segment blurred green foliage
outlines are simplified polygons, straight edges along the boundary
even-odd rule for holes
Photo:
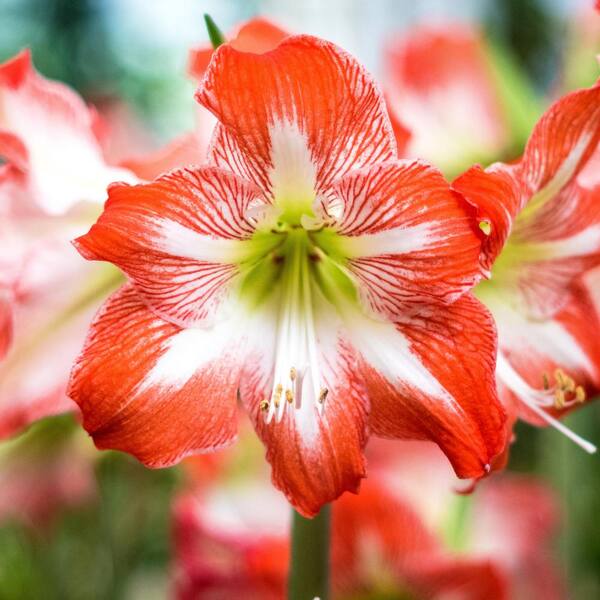
[[[168,568],[170,556],[170,532],[171,497],[177,485],[179,472],[175,469],[150,470],[143,467],[133,459],[123,454],[109,452],[98,454],[95,472],[98,489],[97,497],[76,508],[61,511],[43,526],[34,527],[14,521],[5,523],[0,527],[0,600],[40,599],[49,600],[111,600],[119,598],[163,598],[168,584]],[[49,433],[64,434],[66,416],[34,426],[26,435],[30,443],[47,442]]]

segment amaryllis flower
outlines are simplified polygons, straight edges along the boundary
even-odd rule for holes
[[[476,160],[496,156],[505,149],[510,140],[509,124],[502,105],[490,61],[481,35],[475,28],[465,25],[452,24],[444,26],[431,26],[416,28],[407,34],[399,35],[384,50],[386,95],[390,112],[406,125],[410,133],[406,155],[428,159],[447,172],[454,173]]]
[[[332,539],[331,572],[333,597],[338,600],[360,597],[458,598],[465,600],[524,598],[562,598],[562,588],[549,544],[557,522],[557,509],[550,491],[532,478],[502,476],[482,483],[471,497],[458,496],[453,489],[458,483],[438,449],[433,444],[377,442],[367,453],[372,469],[358,496],[345,494],[332,506]],[[288,511],[263,478],[245,466],[242,479],[231,476],[236,464],[234,459],[218,480],[191,487],[177,496],[173,513],[175,597],[182,599],[202,597],[227,598],[242,594],[251,598],[284,598],[289,556]]]
[[[97,215],[108,183],[115,179],[137,180],[130,172],[107,165],[102,159],[102,150],[94,135],[95,115],[75,93],[63,84],[45,79],[34,70],[29,52],[25,51],[0,66],[0,155],[5,162],[0,169],[0,438],[12,434],[35,419],[73,409],[75,405],[64,395],[70,368],[85,335],[86,326],[97,308],[97,302],[120,283],[121,274],[110,265],[90,265],[82,261],[68,242],[85,230]]]
[[[476,294],[494,314],[499,333],[498,380],[505,400],[512,413],[538,424],[553,424],[591,452],[593,447],[570,432],[554,418],[577,406],[596,393],[600,382],[600,324],[581,278],[587,271],[600,263],[600,179],[584,168],[597,148],[600,137],[600,84],[569,94],[552,105],[535,127],[521,160],[513,164],[496,163],[485,170],[475,166],[456,180],[454,186],[477,208],[480,226],[486,235],[482,248],[481,267],[491,278],[477,285]]]
[[[362,451],[369,431],[382,436],[432,439],[441,445],[461,477],[480,477],[504,446],[503,410],[496,397],[493,377],[495,334],[490,316],[468,292],[479,276],[480,231],[473,227],[468,206],[448,186],[439,171],[419,161],[399,161],[382,97],[367,72],[351,57],[330,43],[307,36],[289,37],[274,50],[263,54],[241,52],[226,43],[215,52],[196,98],[218,118],[207,166],[172,172],[147,185],[112,185],[102,217],[75,245],[86,258],[114,262],[132,281],[112,297],[98,315],[73,373],[70,394],[83,411],[84,425],[99,447],[126,450],[151,467],[167,466],[192,453],[205,452],[233,443],[236,435],[236,401],[239,396],[266,447],[275,483],[301,512],[309,516],[345,490],[356,490],[366,470]]]

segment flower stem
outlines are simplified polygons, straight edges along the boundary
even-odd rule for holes
[[[329,600],[329,552],[330,530],[330,506],[326,505],[321,510],[319,514],[312,519],[306,519],[293,510],[290,569],[288,585],[288,600],[312,600],[316,598],[323,600]]]

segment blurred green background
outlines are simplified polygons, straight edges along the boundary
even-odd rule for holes
[[[48,77],[64,80],[100,106],[118,98],[128,103],[151,133],[147,146],[156,145],[193,126],[193,84],[184,76],[188,47],[207,41],[201,14],[209,11],[225,31],[237,22],[258,13],[270,16],[291,30],[319,34],[347,48],[377,74],[381,42],[417,22],[442,21],[449,18],[479,22],[491,38],[505,45],[540,95],[551,96],[557,85],[568,88],[590,84],[597,74],[593,53],[577,57],[576,41],[569,33],[574,16],[583,3],[570,1],[510,0],[480,2],[427,1],[421,2],[338,0],[326,3],[283,1],[122,0],[0,0],[0,60],[4,60],[25,46],[31,46],[36,67]],[[16,516],[0,524],[0,600],[33,599],[113,599],[162,598],[168,594],[170,500],[181,478],[178,469],[148,471],[128,457],[107,451],[96,456],[94,476],[99,490],[97,496],[77,508],[64,508],[41,526],[24,523]],[[562,501],[563,519],[556,550],[573,598],[584,600],[600,597],[600,458],[587,455],[556,432],[519,425],[509,469],[538,475],[552,485]],[[38,424],[18,438],[0,445],[0,467],[13,456],[26,453],[28,447],[75,443],[86,452],[96,452],[68,415]],[[600,412],[593,402],[565,422],[588,440],[600,442]],[[558,72],[567,72],[559,84]]]

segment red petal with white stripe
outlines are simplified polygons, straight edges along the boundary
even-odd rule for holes
[[[93,322],[84,348],[74,367],[69,388],[69,395],[79,406],[83,415],[83,425],[100,449],[111,448],[131,453],[147,466],[164,467],[177,462],[187,455],[209,451],[232,443],[236,436],[236,399],[241,361],[226,324],[216,329],[181,329],[155,316],[130,286],[125,286],[108,300]]]
[[[437,443],[449,458],[457,474],[464,478],[478,478],[487,473],[493,460],[504,448],[506,442],[504,429],[505,413],[497,397],[494,375],[495,329],[491,316],[477,300],[467,294],[448,307],[442,308],[434,306],[414,317],[402,317],[394,325],[386,323],[373,324],[368,328],[356,322],[350,338],[363,355],[364,372],[371,405],[370,425],[373,433],[382,437],[431,440]]]
[[[89,232],[75,241],[77,248],[88,259],[110,261],[119,267],[132,279],[135,286],[157,314],[174,323],[185,326],[208,322],[229,291],[230,283],[238,273],[236,262],[244,252],[244,240],[252,235],[254,225],[245,216],[250,203],[260,202],[259,193],[255,187],[231,174],[212,167],[174,171],[149,184],[133,186],[119,185],[111,186],[104,212]]]
[[[488,233],[488,239],[483,243],[481,262],[485,272],[496,261],[494,274],[497,284],[507,288],[522,305],[522,310],[535,318],[546,318],[560,310],[568,300],[568,293],[574,281],[586,270],[600,263],[600,212],[597,208],[600,197],[600,186],[588,180],[577,181],[578,174],[592,157],[600,139],[600,83],[590,88],[571,93],[556,102],[544,115],[535,128],[520,162],[512,165],[497,164],[484,171],[475,167],[457,179],[452,186],[477,208],[482,229]],[[508,244],[507,252],[501,254],[503,243]]]
[[[345,491],[357,492],[362,478],[366,475],[363,451],[367,438],[368,401],[361,375],[357,371],[355,353],[339,329],[339,322],[332,313],[321,314],[316,328],[318,339],[318,360],[321,370],[321,385],[329,391],[324,404],[320,407],[305,398],[300,409],[291,404],[286,407],[280,422],[274,419],[266,423],[266,412],[261,409],[261,401],[270,397],[273,386],[275,359],[275,331],[266,316],[262,323],[258,322],[252,350],[247,361],[241,383],[240,394],[259,436],[267,448],[267,460],[271,463],[273,483],[284,493],[292,505],[304,516],[314,516],[323,505],[336,499]]]
[[[395,158],[396,145],[383,98],[372,78],[355,59],[331,43],[308,36],[294,36],[286,39],[272,51],[260,54],[242,52],[227,44],[220,47],[214,54],[201,86],[196,95],[198,101],[212,111],[225,128],[214,136],[212,151],[212,161],[254,181],[267,193],[274,196],[298,193],[298,184],[311,195],[325,191],[331,183],[349,170]]]
[[[363,296],[369,306],[376,311],[392,318],[399,312],[423,302],[439,301],[449,303],[471,288],[480,277],[478,262],[480,243],[467,205],[461,197],[452,191],[439,171],[424,163],[407,161],[384,164],[348,174],[335,185],[334,192],[341,200],[341,213],[334,226],[343,237],[339,240],[340,252],[349,259],[348,267],[361,284]]]

